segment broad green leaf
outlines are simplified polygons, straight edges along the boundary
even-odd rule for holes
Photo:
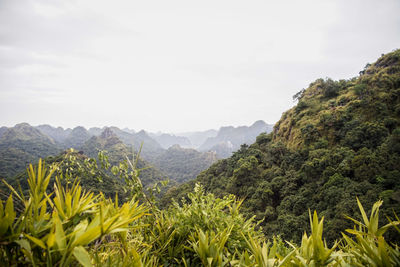
[[[31,247],[29,243],[26,239],[22,239],[15,241],[15,242],[21,246],[22,250],[22,251],[27,258],[29,258],[30,262],[35,266],[34,256],[32,254]]]
[[[15,242],[21,246],[21,247],[29,252],[31,252],[31,247],[29,243],[26,239],[22,239],[15,241]]]
[[[66,248],[66,237],[64,232],[63,227],[56,211],[53,213],[55,224],[55,237],[58,248],[62,250]]]
[[[53,246],[55,242],[55,234],[53,231],[48,234],[46,243],[49,248],[53,247]]]
[[[43,241],[32,236],[26,234],[24,235],[34,243],[44,249],[46,249],[46,247]]]
[[[99,237],[100,237],[100,231],[101,233],[100,226],[98,226],[91,228],[89,226],[86,232],[85,232],[78,238],[73,242],[73,245],[86,245],[88,244]]]
[[[90,256],[89,254],[84,247],[80,246],[73,248],[73,254],[74,256],[78,261],[81,264],[85,267],[89,267],[93,266],[91,262]]]

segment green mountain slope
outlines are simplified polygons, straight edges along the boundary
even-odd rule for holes
[[[131,149],[122,142],[115,133],[115,129],[111,128],[105,128],[100,136],[94,136],[89,139],[81,148],[84,153],[90,157],[96,158],[99,151],[106,151],[109,161],[113,165],[117,165],[121,162],[125,161],[127,156],[131,160],[133,155]],[[143,186],[149,186],[166,178],[166,175],[161,172],[156,168],[152,166],[147,162],[140,158],[138,159],[137,168],[142,170],[140,176]]]
[[[132,134],[122,131],[115,127],[106,128],[101,135],[91,137],[81,148],[84,153],[92,157],[96,156],[99,150],[104,150],[108,152],[110,163],[117,164],[125,159],[126,156],[132,157],[132,150],[127,144],[134,145],[136,144],[135,148],[140,147],[139,140],[144,140],[142,154],[144,160],[140,158],[138,164],[140,168],[145,168],[141,174],[141,178],[144,185],[151,184],[167,177],[168,177],[173,185],[188,181],[194,179],[199,173],[207,168],[216,161],[216,155],[212,152],[199,152],[193,149],[187,149],[177,146],[173,146],[166,150],[162,149],[158,144],[152,144],[154,140],[152,142],[144,131],[137,134]],[[144,138],[138,138],[138,134],[142,134]],[[147,156],[143,156],[143,152]]]
[[[46,124],[44,124],[42,125],[37,126],[34,128],[38,129],[44,134],[48,136],[54,140],[56,142],[60,144],[63,144],[65,140],[71,132],[72,130],[69,128],[64,130],[62,127],[56,127],[58,128],[52,127],[53,126]]]
[[[116,127],[109,127],[112,131],[123,143],[129,146],[133,146],[136,152],[140,148],[143,143],[141,155],[145,160],[151,160],[158,155],[162,153],[165,150],[153,139],[143,130],[136,133],[129,133],[122,130]]]
[[[77,149],[81,147],[92,135],[83,127],[82,126],[78,126],[73,129],[72,130],[64,140],[63,142],[63,146],[65,149],[72,148]]]
[[[169,179],[173,180],[179,184],[187,181],[195,179],[198,174],[202,171],[206,169],[217,160],[215,152],[199,152],[193,149],[182,148],[178,145],[174,145],[160,155],[154,159],[154,165],[168,175]]]
[[[125,160],[125,156],[129,155],[129,151],[127,147],[113,132],[110,128],[105,128],[102,133],[98,136],[93,136],[88,140],[80,147],[83,152],[87,155],[91,157],[97,157],[98,151],[107,151],[107,154],[111,163],[116,164],[124,160]]]
[[[244,199],[244,210],[249,216],[256,215],[256,219],[263,220],[262,226],[266,235],[281,234],[284,239],[298,241],[308,226],[308,210],[316,210],[325,217],[324,231],[328,242],[340,237],[336,234],[352,225],[343,216],[359,214],[355,201],[357,195],[369,210],[372,204],[380,198],[384,200],[383,215],[393,215],[392,210],[400,214],[400,49],[378,58],[376,63],[369,65],[361,72],[359,77],[348,80],[334,81],[330,79],[318,79],[307,88],[296,95],[298,102],[296,106],[284,113],[271,134],[261,134],[253,145],[244,146],[231,157],[220,161],[198,176],[196,180],[169,192],[167,197],[175,196],[178,200],[186,192],[192,189],[194,182],[201,182],[207,190],[213,192],[219,196],[232,193]]]
[[[37,161],[39,157],[54,155],[58,154],[61,150],[52,139],[42,133],[38,130],[26,123],[16,124],[14,127],[3,130],[0,140],[0,177],[3,178],[13,176],[24,170],[29,163]]]

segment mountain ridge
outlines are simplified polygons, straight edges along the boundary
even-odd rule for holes
[[[220,158],[225,158],[230,156],[234,151],[239,149],[241,145],[246,144],[250,144],[255,141],[257,136],[263,132],[267,132],[268,133],[272,131],[272,125],[266,124],[263,120],[258,120],[250,126],[240,126],[236,127],[230,126],[225,126],[220,128],[215,137],[209,137],[199,148],[200,151],[215,151]]]

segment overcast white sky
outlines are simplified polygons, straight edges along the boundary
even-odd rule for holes
[[[292,96],[318,78],[346,79],[356,76],[366,63],[375,61],[380,55],[400,47],[400,0],[337,0],[333,1],[315,0],[292,1],[214,0],[148,0],[144,1],[122,0],[111,1],[99,0],[0,0],[0,125],[11,126],[24,121],[34,125],[47,123],[54,126],[73,127],[80,125],[87,127],[112,125],[140,130],[175,132],[211,129],[226,125],[249,125],[260,119],[274,124],[284,111],[293,105]]]

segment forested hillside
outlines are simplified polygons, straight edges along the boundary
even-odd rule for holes
[[[69,128],[64,130],[62,127],[58,127],[56,128],[46,124],[44,124],[42,125],[36,126],[35,128],[39,129],[41,132],[50,137],[56,142],[60,144],[63,144],[65,140],[69,135],[71,133],[72,129]]]
[[[159,154],[163,152],[163,148],[152,138],[143,130],[142,130],[137,133],[129,133],[122,130],[116,127],[109,127],[121,141],[125,144],[129,146],[133,146],[136,152],[143,144],[141,155],[145,160],[150,161]]]
[[[41,157],[56,155],[62,151],[56,144],[54,140],[43,134],[38,130],[26,123],[20,123],[11,128],[2,128],[0,140],[0,177],[3,178],[12,176],[22,171],[27,167],[29,163],[37,161]]]
[[[194,179],[202,171],[206,169],[217,160],[215,153],[211,152],[199,152],[193,149],[182,148],[176,145],[155,154],[154,154],[151,161],[145,161],[140,158],[138,160],[138,168],[143,170],[141,173],[141,179],[144,185],[154,184],[155,182],[168,179],[174,185]],[[124,144],[117,135],[116,132],[127,139],[131,135],[128,133],[124,133],[120,130],[116,130],[114,127],[104,129],[100,136],[92,136],[81,148],[86,155],[96,158],[98,151],[106,151],[111,164],[117,164],[125,160],[127,157],[132,158],[133,149]]]
[[[206,190],[220,196],[231,193],[244,199],[244,211],[249,216],[256,215],[256,220],[262,220],[263,232],[268,236],[279,234],[286,240],[299,241],[308,224],[309,209],[318,211],[326,217],[326,239],[331,242],[340,237],[339,232],[351,225],[344,215],[358,214],[358,208],[354,200],[357,196],[369,209],[378,198],[383,200],[383,215],[392,215],[394,211],[400,214],[400,49],[380,57],[374,64],[368,64],[358,77],[347,80],[318,79],[293,97],[299,101],[296,106],[284,113],[271,134],[261,134],[251,146],[244,145],[232,157],[218,162],[199,175],[196,180],[169,192],[168,196],[178,199],[193,188],[194,182],[199,182],[205,186]]]
[[[134,153],[133,149],[124,144],[118,137],[111,128],[105,128],[100,136],[94,136],[89,139],[81,148],[84,153],[85,154],[92,158],[97,158],[97,156],[100,151],[104,151],[105,154],[108,158],[109,163],[112,165],[117,165],[122,162],[126,161],[126,158],[132,159]],[[167,179],[167,175],[162,172],[150,164],[139,157],[137,160],[137,168],[142,170],[140,176],[143,186],[149,186],[161,181]]]
[[[217,161],[216,152],[200,152],[194,149],[182,148],[178,145],[174,145],[168,149],[160,155],[154,159],[154,165],[167,174],[170,179],[178,183],[178,184],[189,181],[195,179],[200,172],[206,169],[210,166]]]

